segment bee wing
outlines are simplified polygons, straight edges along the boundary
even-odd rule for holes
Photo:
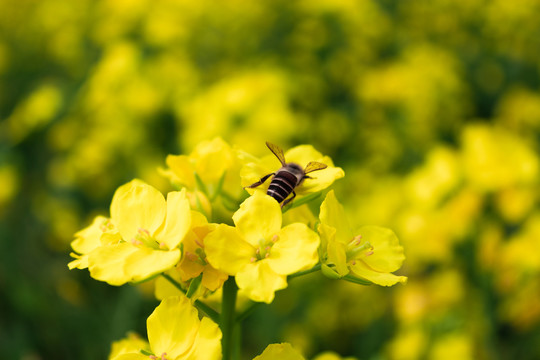
[[[286,166],[286,163],[283,151],[280,147],[271,143],[267,142],[266,143],[267,146],[278,159],[281,162],[282,166]]]
[[[304,171],[305,174],[315,171],[320,170],[327,168],[327,165],[319,162],[312,161],[308,163],[305,168]]]

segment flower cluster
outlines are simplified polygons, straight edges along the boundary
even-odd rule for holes
[[[317,222],[303,221],[306,216],[291,216],[284,222],[283,213],[300,207],[309,212],[308,202],[315,202],[334,181],[344,176],[343,169],[334,166],[331,159],[307,145],[298,146],[284,153],[275,145],[267,144],[279,161],[271,156],[259,159],[230,146],[219,138],[201,144],[189,155],[170,155],[162,172],[180,191],[170,191],[165,198],[160,191],[140,180],[134,180],[118,188],[113,197],[110,208],[110,218],[98,216],[90,226],[76,233],[72,246],[74,259],[68,268],[87,268],[94,279],[116,285],[141,282],[155,278],[156,298],[163,300],[148,319],[148,343],[133,336],[115,344],[110,359],[211,359],[232,358],[232,328],[245,316],[236,313],[237,292],[254,303],[272,303],[277,291],[286,288],[290,278],[319,270],[329,277],[364,284],[392,285],[405,282],[407,277],[391,274],[399,269],[404,259],[403,249],[394,233],[390,229],[374,226],[362,226],[355,232],[346,220],[345,211],[331,189],[321,203]],[[293,352],[286,345],[273,345],[257,358],[264,359],[276,352]],[[222,293],[221,314],[207,304],[209,295]],[[273,195],[268,187],[282,193],[280,197]],[[199,321],[196,308],[206,315]]]

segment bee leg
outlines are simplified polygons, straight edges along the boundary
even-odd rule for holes
[[[254,188],[264,183],[270,176],[274,175],[274,173],[269,173],[271,174],[266,175],[259,180],[259,181],[252,184],[248,186],[245,186],[244,189],[247,188]]]
[[[289,197],[291,198],[286,199],[282,202],[281,207],[282,208],[289,203],[296,197],[296,193],[293,191],[292,192],[293,196]]]

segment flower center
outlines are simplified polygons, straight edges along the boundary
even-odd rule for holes
[[[154,355],[150,355],[149,358],[153,360],[167,360],[166,355],[168,354],[165,352],[163,353],[162,353],[160,357],[158,357]]]
[[[114,225],[113,225],[111,220],[109,219],[105,219],[100,225],[100,229],[102,232],[106,232],[114,229]]]
[[[372,245],[371,245],[369,241],[362,241],[362,236],[358,235],[353,238],[349,243],[346,250],[347,260],[348,261],[359,259],[362,257],[366,257],[371,255],[374,253],[374,249]]]
[[[203,249],[201,248],[197,248],[194,252],[185,251],[185,257],[192,262],[198,263],[199,264],[203,266],[205,266],[208,264],[206,260],[206,255]]]
[[[255,257],[251,258],[251,262],[254,262],[269,258],[271,249],[275,243],[279,240],[279,236],[277,234],[272,237],[270,241],[268,241],[263,238],[262,237],[259,241],[260,246],[255,249]]]
[[[148,230],[147,229],[139,228],[137,233],[133,239],[131,241],[132,244],[136,246],[142,246],[149,247],[153,249],[158,249],[162,250],[165,249],[166,245],[162,243],[158,243],[156,239],[152,237]]]

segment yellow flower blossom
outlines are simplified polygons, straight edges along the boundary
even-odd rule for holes
[[[220,288],[228,277],[228,274],[218,270],[213,267],[207,262],[204,250],[204,238],[215,228],[216,224],[209,224],[204,216],[196,211],[192,211],[192,220],[191,229],[183,240],[183,256],[181,260],[175,268],[166,273],[179,283],[189,285],[189,281],[202,275],[200,284],[202,287],[198,294],[203,295],[209,291],[215,291]],[[165,279],[159,278],[156,282],[156,297],[162,299],[173,294],[177,294],[178,289]]]
[[[148,342],[144,340],[134,333],[130,333],[127,337],[118,341],[113,342],[110,353],[108,358],[111,360],[116,358],[120,356],[120,355],[139,352],[141,350],[149,352],[150,348]]]
[[[207,235],[215,228],[216,224],[209,224],[204,216],[194,211],[192,218],[194,223],[191,230],[186,237],[183,243],[184,255],[177,268],[180,273],[182,281],[187,281],[197,277],[202,274],[201,285],[209,290],[214,291],[221,287],[228,277],[227,274],[214,268],[207,262],[204,250],[204,242]]]
[[[88,261],[89,253],[101,245],[103,241],[114,242],[120,240],[120,235],[110,219],[103,216],[97,216],[91,225],[81,230],[75,234],[75,240],[72,241],[71,246],[75,252],[70,255],[76,259],[68,264],[70,270],[75,268],[84,269],[88,267]]]
[[[328,187],[336,180],[344,176],[344,172],[340,167],[335,167],[330,157],[324,156],[311,145],[301,145],[290,149],[283,154],[287,163],[297,163],[303,170],[309,162],[314,161],[327,165],[327,168],[314,172],[295,189],[296,195],[303,195],[320,191]],[[244,154],[241,156],[245,164],[240,171],[240,175],[242,179],[242,186],[248,186],[258,181],[268,174],[276,172],[281,167],[281,163],[272,153],[260,159]],[[245,189],[252,195],[256,189],[266,192],[270,183],[268,179],[265,183],[258,187]]]
[[[218,137],[210,141],[204,141],[198,144],[190,155],[167,155],[166,162],[168,168],[161,172],[166,176],[175,184],[186,187],[190,191],[199,190],[212,197],[219,191],[223,194],[227,194],[235,198],[241,194],[241,188],[238,177],[238,173],[240,166],[236,152],[224,141]]]
[[[114,285],[121,285],[130,281],[141,281],[167,270],[176,265],[180,259],[181,252],[178,246],[190,229],[191,219],[191,211],[184,191],[168,193],[167,201],[159,191],[139,180],[134,180],[122,186],[116,191],[111,204],[111,219],[117,228],[122,240],[117,242],[103,244],[90,252],[88,260],[88,267],[93,278]]]
[[[313,360],[357,360],[357,358],[353,357],[342,357],[337,354],[334,352],[332,352],[328,351],[317,355]]]
[[[150,351],[136,351],[121,354],[110,360],[146,360],[150,359],[159,360],[221,360],[221,332],[218,326],[208,318],[199,319],[198,312],[191,304],[190,300],[183,296],[165,298],[147,319],[147,329]]]
[[[296,350],[288,343],[282,343],[280,344],[272,344],[268,345],[261,355],[257,356],[252,360],[273,360],[277,359],[284,360],[305,360],[305,358]]]
[[[251,299],[268,303],[272,302],[276,291],[287,287],[287,275],[313,267],[318,262],[317,249],[319,245],[319,237],[304,224],[298,223],[291,224],[282,228],[282,218],[280,206],[273,198],[262,193],[257,192],[241,204],[240,209],[233,215],[234,227],[223,224],[218,225],[215,230],[208,234],[205,239],[205,244],[207,259],[214,267],[236,277],[237,286]]]
[[[346,218],[343,208],[336,198],[334,192],[330,190],[321,206],[319,230],[322,243],[322,252],[327,254],[326,265],[331,267],[338,277],[343,277],[350,273],[357,278],[365,279],[379,285],[390,286],[398,282],[405,283],[407,278],[403,276],[397,276],[391,273],[399,269],[404,259],[403,249],[394,233],[390,229],[374,226],[365,226],[360,228],[358,234],[354,234]]]

